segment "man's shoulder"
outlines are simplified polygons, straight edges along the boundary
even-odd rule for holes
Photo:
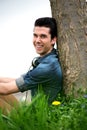
[[[47,55],[49,56],[45,57],[43,61],[47,61],[49,63],[53,62],[57,62],[58,60],[58,58],[56,54],[51,54],[53,55]]]

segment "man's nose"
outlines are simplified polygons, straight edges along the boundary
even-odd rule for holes
[[[36,42],[40,42],[41,40],[42,39],[38,36],[36,39]]]

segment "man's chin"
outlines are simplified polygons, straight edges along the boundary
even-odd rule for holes
[[[36,53],[40,55],[42,53],[40,51],[36,51]]]
[[[43,56],[43,53],[41,51],[37,51],[35,52],[41,56]]]
[[[39,54],[43,52],[40,50],[36,50],[36,52]]]

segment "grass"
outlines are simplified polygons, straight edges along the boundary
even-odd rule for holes
[[[45,95],[41,94],[38,94],[36,98],[34,98],[32,102],[29,104],[24,103],[26,102],[21,103],[20,106],[18,106],[17,110],[14,110],[6,116],[2,115],[2,113],[0,113],[0,130],[37,130],[86,130],[87,128],[87,96],[85,95],[75,99],[74,97],[70,96],[66,97],[64,96],[60,97],[59,95],[57,99],[58,103],[58,104],[53,103],[55,104],[48,105]]]

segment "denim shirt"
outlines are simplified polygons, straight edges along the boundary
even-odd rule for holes
[[[62,87],[62,74],[61,67],[58,60],[58,56],[56,52],[56,49],[53,49],[50,53],[42,57],[40,57],[38,58],[38,62],[37,66],[33,67],[33,69],[28,71],[25,75],[22,76],[17,79],[16,78],[16,83],[20,91],[23,92],[29,90],[31,90],[32,97],[33,96],[38,92],[38,87],[40,87],[41,86],[43,91],[49,98],[48,97],[48,102],[52,102],[57,96],[60,91],[61,91]]]

